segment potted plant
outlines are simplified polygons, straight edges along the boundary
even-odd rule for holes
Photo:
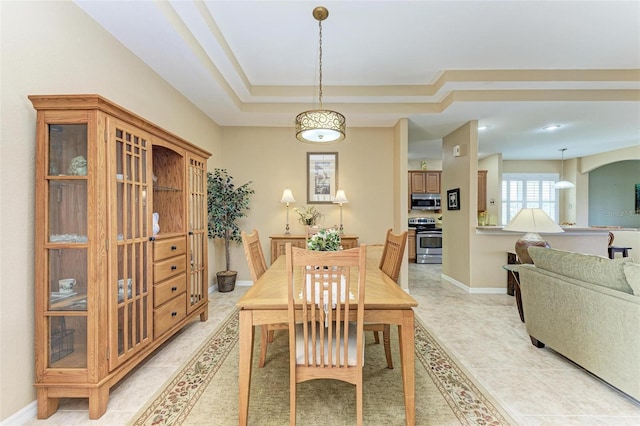
[[[249,206],[249,195],[255,192],[250,187],[252,180],[236,188],[232,177],[228,175],[227,170],[217,168],[207,174],[208,187],[208,238],[222,238],[225,243],[225,262],[226,270],[216,273],[219,292],[234,291],[237,274],[237,271],[232,271],[230,265],[230,241],[241,243],[241,232],[236,220],[245,216]]]

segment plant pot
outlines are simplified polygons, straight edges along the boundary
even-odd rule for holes
[[[222,271],[216,273],[218,288],[219,292],[229,292],[234,290],[237,276],[237,271]]]

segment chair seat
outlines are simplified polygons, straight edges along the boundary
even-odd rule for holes
[[[357,328],[355,323],[351,323],[349,326],[348,351],[348,356],[347,365],[352,366],[356,366],[357,343],[356,338]],[[296,324],[296,361],[298,365],[304,364],[304,349],[303,326],[302,324]],[[328,337],[328,328],[324,328],[324,355],[325,359],[328,359],[329,342]],[[344,365],[344,348],[343,339],[338,339],[340,346],[340,365]],[[335,330],[332,339],[332,348],[335,354],[336,341]],[[321,352],[321,348],[319,344],[316,347],[316,356],[319,360]],[[308,343],[309,348],[309,352],[313,351],[313,345],[310,339]],[[316,333],[320,333],[321,326],[318,322],[316,325]],[[363,365],[364,363],[364,347],[363,349]],[[334,357],[332,365],[336,365]]]

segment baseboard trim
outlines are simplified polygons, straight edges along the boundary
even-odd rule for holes
[[[506,294],[506,288],[480,288],[470,287],[463,283],[453,278],[446,275],[446,274],[442,273],[441,276],[442,279],[460,288],[466,292],[470,294]]]
[[[22,425],[30,423],[37,415],[37,400],[35,400],[20,410],[4,420],[0,422],[0,426],[9,426]]]

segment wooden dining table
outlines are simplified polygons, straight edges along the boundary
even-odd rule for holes
[[[407,425],[415,425],[415,391],[414,314],[413,308],[419,304],[396,283],[379,269],[379,262],[382,251],[382,246],[367,246],[365,308],[364,321],[372,323],[394,324],[398,326],[404,399]],[[240,299],[236,304],[240,308],[239,317],[239,425],[248,425],[249,402],[255,325],[287,323],[288,296],[287,287],[286,260],[285,256],[280,256]],[[302,272],[294,274],[294,285],[302,286]],[[357,285],[357,274],[352,274],[350,287],[353,291]],[[302,293],[295,290],[294,294]]]

